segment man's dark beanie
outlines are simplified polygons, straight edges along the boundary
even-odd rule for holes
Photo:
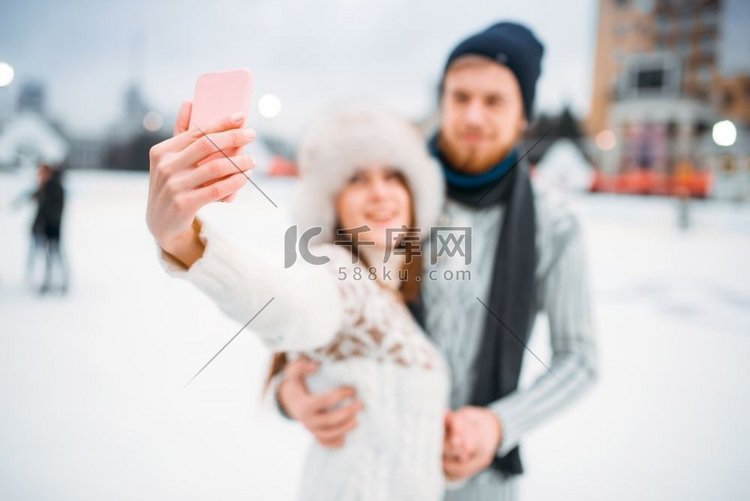
[[[450,64],[462,56],[473,55],[483,56],[506,66],[513,72],[519,84],[523,99],[525,115],[528,119],[532,115],[536,83],[541,71],[541,61],[544,50],[544,46],[529,29],[522,25],[510,22],[499,22],[482,31],[472,35],[457,45],[450,54],[446,62],[443,72],[443,80]]]

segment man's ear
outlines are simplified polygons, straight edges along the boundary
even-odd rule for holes
[[[527,119],[525,118],[524,118],[519,121],[519,130],[522,135],[528,128],[529,124]]]

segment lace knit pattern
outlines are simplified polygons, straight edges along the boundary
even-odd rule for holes
[[[348,250],[333,246],[316,252],[332,258],[326,270],[336,276],[344,313],[341,329],[327,345],[316,349],[297,352],[321,363],[317,373],[307,378],[308,387],[315,392],[327,391],[342,385],[350,385],[357,389],[357,397],[363,401],[365,409],[360,415],[358,427],[347,435],[345,447],[338,449],[326,449],[313,442],[307,458],[299,491],[299,499],[310,500],[334,499],[379,501],[414,500],[436,501],[442,499],[444,484],[441,462],[444,412],[448,403],[448,384],[447,367],[440,353],[413,319],[409,311],[396,295],[365,276],[360,280],[351,279],[354,270]],[[340,266],[345,268],[347,279],[339,280]]]
[[[395,293],[385,289],[365,274],[358,280],[352,278],[358,265],[352,265],[350,251],[334,245],[321,245],[320,247],[331,260],[326,266],[328,271],[337,278],[344,315],[343,326],[330,343],[317,349],[297,353],[320,363],[335,362],[354,357],[363,357],[386,363],[391,363],[404,367],[414,367],[428,370],[439,369],[441,364],[441,356],[419,326],[415,323],[408,310]],[[339,279],[342,268],[346,273],[346,279]]]

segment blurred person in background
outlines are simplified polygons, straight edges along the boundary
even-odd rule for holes
[[[45,260],[45,266],[43,282],[38,291],[41,295],[54,290],[54,277],[56,268],[60,276],[58,290],[64,294],[68,291],[69,282],[68,271],[61,247],[61,232],[62,218],[65,201],[65,192],[62,181],[62,169],[46,164],[41,164],[38,169],[37,176],[37,188],[28,193],[22,195],[14,201],[13,206],[17,206],[24,200],[33,200],[36,205],[36,212],[31,227],[31,237],[26,268],[26,279],[33,287],[35,265],[39,251],[44,252]]]
[[[501,22],[468,37],[456,46],[447,58],[440,87],[440,129],[427,143],[433,155],[440,163],[448,186],[442,221],[443,225],[472,227],[472,278],[464,281],[439,279],[422,281],[421,298],[413,312],[448,360],[452,384],[450,403],[452,411],[446,414],[443,468],[454,487],[446,493],[446,500],[510,500],[518,498],[518,477],[523,471],[518,445],[524,436],[552,418],[590,387],[596,376],[596,358],[583,238],[579,220],[562,199],[531,182],[528,166],[518,149],[532,114],[536,83],[541,71],[543,45],[529,29],[516,23]],[[309,389],[305,379],[319,370],[314,362],[301,360],[288,364],[283,377],[277,378],[277,397],[281,411],[302,423],[323,446],[342,447],[352,430],[359,411],[353,411],[358,401],[332,400],[331,392],[317,393]],[[538,311],[548,317],[552,358],[544,373],[528,388],[517,387],[522,363],[538,363],[528,355],[526,346]]]
[[[60,275],[58,288],[63,294],[67,292],[68,286],[68,270],[61,249],[61,230],[62,218],[65,200],[65,192],[62,182],[62,170],[48,165],[42,165],[40,169],[40,189],[35,197],[38,205],[37,212],[33,225],[34,231],[41,234],[46,258],[44,279],[39,291],[42,295],[54,289],[54,271],[58,270]]]

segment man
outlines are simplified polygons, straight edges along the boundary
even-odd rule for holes
[[[536,82],[540,73],[543,46],[526,27],[504,21],[465,39],[451,52],[446,63],[440,89],[440,128],[428,145],[445,172],[449,195],[443,214],[446,227],[471,228],[471,280],[442,279],[456,260],[442,259],[431,265],[426,258],[420,302],[411,310],[447,358],[452,376],[451,409],[445,417],[444,471],[453,484],[446,494],[447,500],[516,499],[519,474],[523,472],[518,445],[523,436],[567,405],[594,382],[596,368],[582,238],[577,218],[560,201],[540,188],[532,188],[527,164],[518,148],[532,113]],[[358,400],[332,410],[328,410],[355,394],[352,388],[341,388],[319,395],[308,393],[303,377],[316,371],[313,364],[301,361],[288,366],[278,391],[279,406],[290,416],[301,421],[321,444],[336,448],[344,443],[347,432],[355,427],[362,407]],[[547,366],[525,347],[538,311],[543,311],[549,320],[552,360]],[[523,361],[544,365],[544,373],[527,389],[518,389],[518,379]]]

